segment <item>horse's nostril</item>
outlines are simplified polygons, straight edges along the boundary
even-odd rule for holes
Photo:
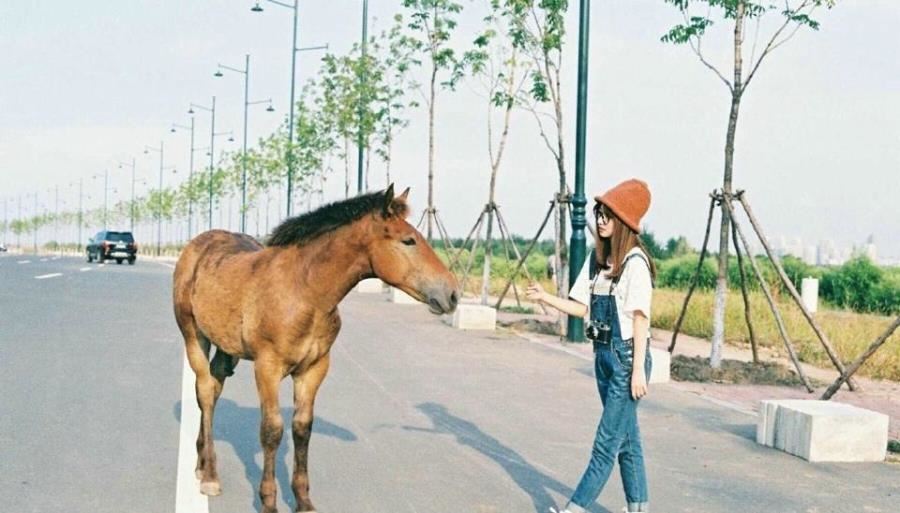
[[[450,301],[451,307],[455,307],[458,303],[458,295],[456,291],[453,291],[450,297]]]

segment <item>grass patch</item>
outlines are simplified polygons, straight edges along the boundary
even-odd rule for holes
[[[843,311],[820,309],[815,317],[843,362],[850,362],[862,353],[887,327],[893,321],[892,317]],[[777,301],[789,336],[796,349],[801,361],[831,369],[831,362],[811,328],[796,305],[787,297],[778,297]],[[868,360],[858,373],[874,378],[900,381],[900,331],[898,331]],[[774,318],[761,292],[751,292],[749,297],[753,322],[759,344],[781,354],[786,355]],[[712,338],[712,326],[714,293],[710,291],[695,291],[681,328],[683,333],[707,339]],[[651,320],[653,327],[669,330],[673,329],[684,300],[685,291],[669,289],[655,289],[654,293]],[[744,318],[743,302],[739,291],[729,291],[726,308],[725,335],[727,340],[749,345],[749,336]]]
[[[714,369],[710,367],[708,358],[678,355],[672,358],[671,367],[672,378],[678,381],[722,383],[727,384],[744,384],[790,386],[804,386],[796,372],[780,364],[773,362],[763,362],[756,364],[734,360],[723,360],[720,369]],[[814,386],[819,386],[814,381],[810,380]]]

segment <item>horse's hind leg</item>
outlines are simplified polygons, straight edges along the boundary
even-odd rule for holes
[[[216,459],[212,434],[212,427],[215,404],[223,389],[225,378],[231,374],[236,360],[217,349],[216,354],[211,364],[208,358],[210,342],[193,328],[193,341],[186,336],[186,349],[189,362],[196,376],[196,384],[195,388],[198,405],[201,411],[201,419],[197,442],[197,462],[196,473],[201,482],[201,493],[208,495],[220,495],[221,489],[216,467]]]
[[[292,424],[292,430],[294,445],[294,468],[292,482],[292,488],[296,499],[298,512],[316,512],[310,497],[309,490],[308,463],[308,447],[312,430],[314,415],[314,401],[319,387],[326,375],[329,367],[329,356],[325,355],[310,367],[293,375],[294,385],[294,403],[295,409]]]
[[[260,439],[263,450],[263,470],[259,490],[259,495],[263,506],[262,513],[276,513],[277,486],[275,480],[275,456],[283,435],[283,424],[278,401],[278,386],[284,374],[283,366],[270,359],[259,355],[255,361],[255,375],[260,403],[261,418],[260,433]]]

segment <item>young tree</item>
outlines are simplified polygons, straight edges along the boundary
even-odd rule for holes
[[[457,24],[455,17],[462,11],[462,5],[451,0],[403,0],[403,5],[409,12],[410,19],[407,27],[411,33],[403,38],[403,42],[411,49],[427,56],[429,62],[427,92],[424,96],[428,109],[428,176],[427,239],[432,241],[434,204],[434,157],[435,153],[434,134],[434,120],[438,85],[452,90],[462,75],[462,68],[460,60],[449,46],[451,35]],[[437,77],[445,73],[445,78],[440,84]]]
[[[811,17],[818,8],[831,8],[835,0],[787,0],[778,5],[769,2],[754,0],[663,0],[679,9],[685,22],[677,25],[661,38],[663,42],[677,44],[688,44],[701,63],[717,76],[730,93],[731,103],[726,132],[723,188],[723,192],[728,199],[732,192],[732,184],[736,130],[742,97],[755,77],[763,61],[775,50],[791,39],[802,28],[818,29],[820,24]],[[714,314],[714,329],[710,359],[711,367],[718,368],[721,363],[726,299],[730,225],[728,210],[723,205],[720,225],[718,270]],[[714,10],[728,23],[733,26],[733,77],[730,81],[704,54],[701,43],[707,31],[714,23],[712,16]],[[749,73],[744,76],[745,29],[748,22],[755,23],[754,36],[749,63]],[[759,36],[760,23],[766,15],[779,18],[775,28],[770,35]],[[706,14],[690,13],[692,4],[700,6],[699,10]],[[760,42],[763,46],[757,58],[756,52]]]
[[[568,196],[564,142],[561,79],[562,59],[562,49],[565,32],[564,18],[568,5],[568,0],[504,0],[506,8],[510,11],[515,22],[511,35],[514,46],[534,63],[531,71],[530,100],[525,107],[531,112],[538,126],[542,140],[556,162],[559,188],[558,195],[561,199]],[[561,202],[558,207],[555,252],[557,288],[560,297],[567,297],[568,287],[566,265],[567,246],[566,231],[567,203]],[[552,131],[548,134],[545,121],[552,123]],[[543,107],[549,103],[549,111]]]
[[[373,40],[371,48],[380,69],[381,83],[376,85],[375,104],[372,108],[375,112],[375,154],[385,163],[385,188],[391,183],[391,170],[393,143],[396,133],[408,126],[409,122],[404,116],[404,112],[407,107],[418,107],[418,102],[407,98],[407,92],[418,88],[418,84],[410,77],[411,66],[417,62],[410,48],[404,44],[402,29],[402,17],[397,16],[393,27],[388,31],[381,34],[378,40]]]
[[[514,28],[522,25],[522,13],[511,9],[496,0],[489,0],[490,14],[484,19],[486,26],[474,41],[474,48],[465,53],[464,60],[486,103],[486,117],[490,174],[489,196],[486,210],[487,220],[485,251],[482,274],[481,303],[487,305],[493,247],[492,240],[497,176],[504,153],[509,133],[511,114],[514,108],[523,104],[527,80],[531,69],[527,61],[520,61],[520,48],[513,44]],[[494,127],[496,114],[501,117],[499,138],[495,141]]]

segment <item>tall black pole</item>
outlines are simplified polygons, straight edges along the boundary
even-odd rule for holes
[[[61,250],[59,238],[59,199],[58,186],[55,186],[55,196],[54,229],[54,236],[55,242],[57,246],[57,251],[60,252]]]
[[[297,44],[298,10],[298,0],[294,0],[293,7],[293,32],[291,44],[291,78],[289,110],[289,129],[287,145],[287,188],[286,209],[287,217],[290,217],[292,210],[292,194],[294,165],[293,146],[293,140],[295,101],[295,72],[296,66]]]
[[[213,186],[214,154],[215,122],[215,96],[212,97],[211,120],[211,130],[210,149],[209,172],[208,195],[208,211],[209,217],[208,221],[209,227],[207,228],[211,231],[213,222]]]
[[[192,239],[192,235],[193,221],[192,223],[193,211],[194,183],[193,181],[194,159],[195,147],[194,149],[195,121],[194,116],[191,116],[191,123],[190,127],[191,135],[190,143],[189,176],[188,185],[189,183],[188,220],[188,240]]]
[[[18,198],[18,214],[17,218],[20,223],[22,222],[22,195],[20,194]],[[16,232],[17,240],[16,244],[18,250],[21,251],[21,224],[20,225],[20,229]]]
[[[157,214],[157,248],[156,255],[161,256],[161,231],[162,209],[163,205],[162,201],[163,183],[164,152],[163,140],[161,141],[159,149],[160,153],[159,180]]]
[[[4,198],[4,222],[3,245],[5,246],[7,242],[8,219],[8,198]]]
[[[79,202],[78,225],[78,241],[77,245],[79,252],[81,249],[82,237],[83,215],[83,179],[79,179]]]
[[[133,234],[134,231],[135,211],[135,192],[136,170],[136,159],[133,157],[131,166],[132,168],[131,201],[130,208],[130,230]]]
[[[108,169],[104,171],[104,208],[103,221],[104,231],[108,230]]]
[[[36,191],[34,194],[34,216],[35,220],[33,234],[33,245],[34,253],[37,254],[38,250],[37,251],[38,223],[38,194]]]
[[[248,122],[249,92],[249,70],[250,54],[246,55],[244,74],[245,79],[244,90],[243,142],[242,167],[242,195],[241,206],[240,229],[241,233],[246,233],[246,200],[247,178],[247,132]]]
[[[362,194],[363,190],[363,170],[364,150],[363,121],[365,109],[365,93],[367,57],[367,10],[368,0],[363,0],[362,36],[361,47],[360,80],[360,95],[358,107],[358,136],[357,140],[358,150],[357,164],[358,170],[358,194]]]
[[[575,188],[573,199],[572,232],[570,240],[569,282],[570,289],[580,273],[585,260],[586,240],[584,233],[586,222],[584,180],[588,70],[590,0],[580,0],[577,98],[576,131]],[[576,316],[568,316],[567,340],[574,342],[584,341],[583,319]]]

